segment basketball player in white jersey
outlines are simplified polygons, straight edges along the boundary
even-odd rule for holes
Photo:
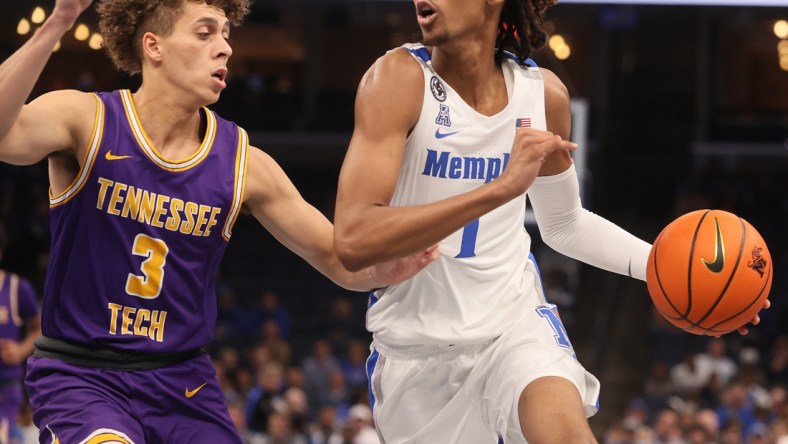
[[[506,443],[596,443],[586,418],[596,412],[600,383],[578,363],[554,306],[546,302],[535,263],[530,256],[530,238],[524,227],[525,193],[529,195],[543,240],[555,250],[601,268],[644,280],[650,245],[581,206],[577,176],[569,151],[570,113],[568,92],[557,76],[528,59],[532,49],[543,46],[542,15],[555,0],[414,0],[424,43],[395,49],[376,61],[361,81],[356,101],[356,126],[340,176],[334,233],[339,259],[352,270],[439,244],[440,258],[409,280],[373,293],[366,324],[375,337],[368,367],[374,416],[383,443],[495,443],[501,435]]]

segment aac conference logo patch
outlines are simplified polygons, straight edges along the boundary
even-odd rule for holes
[[[442,102],[446,100],[447,96],[446,91],[441,81],[435,76],[431,77],[430,85],[431,91],[433,95],[438,101]]]

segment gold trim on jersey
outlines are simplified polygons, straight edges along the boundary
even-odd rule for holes
[[[236,155],[236,162],[234,188],[233,201],[229,215],[226,219],[222,234],[225,240],[229,241],[232,233],[232,229],[239,214],[243,201],[246,181],[248,161],[248,134],[244,129],[237,127],[239,132],[238,139],[238,147]]]
[[[115,444],[119,443],[126,444],[134,444],[134,442],[125,434],[116,430],[103,428],[94,431],[84,440],[79,443],[82,444],[90,444],[111,443]]]
[[[57,196],[53,196],[51,186],[49,190],[50,207],[52,207],[65,203],[83,188],[92,169],[103,137],[104,120],[105,110],[103,102],[98,95],[92,93],[97,103],[96,114],[89,145],[85,155],[84,163],[80,169],[77,176],[65,190]]]
[[[161,155],[150,141],[139,119],[130,90],[121,90],[121,97],[130,127],[135,138],[145,154],[157,165],[163,169],[173,172],[180,172],[191,168],[197,165],[206,157],[212,148],[216,132],[216,116],[207,108],[203,107],[204,112],[207,120],[207,127],[205,135],[201,144],[198,150],[186,159],[179,161],[170,160]]]
[[[59,438],[57,436],[47,423],[47,425],[45,427],[50,432],[51,436],[51,444],[60,444]]]

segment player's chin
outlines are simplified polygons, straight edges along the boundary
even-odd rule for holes
[[[205,100],[206,106],[209,105],[215,104],[220,98],[221,94],[221,90],[217,91],[213,91],[212,93],[208,94],[205,96]]]
[[[422,28],[422,43],[426,46],[440,46],[446,44],[449,40],[449,36],[448,32],[444,31],[435,30],[429,31]]]

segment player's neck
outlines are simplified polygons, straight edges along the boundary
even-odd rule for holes
[[[144,84],[133,95],[133,100],[137,115],[146,134],[159,153],[169,159],[180,159],[185,158],[192,154],[199,146],[201,139],[199,132],[200,119],[198,106],[184,106],[181,100],[172,93],[166,94],[157,94],[154,88],[146,88]]]
[[[443,45],[432,49],[432,61],[437,73],[459,94],[467,104],[483,114],[493,114],[501,109],[500,99],[506,97],[506,89],[501,68],[495,63],[493,46],[477,42],[469,44],[463,42],[463,45]]]

